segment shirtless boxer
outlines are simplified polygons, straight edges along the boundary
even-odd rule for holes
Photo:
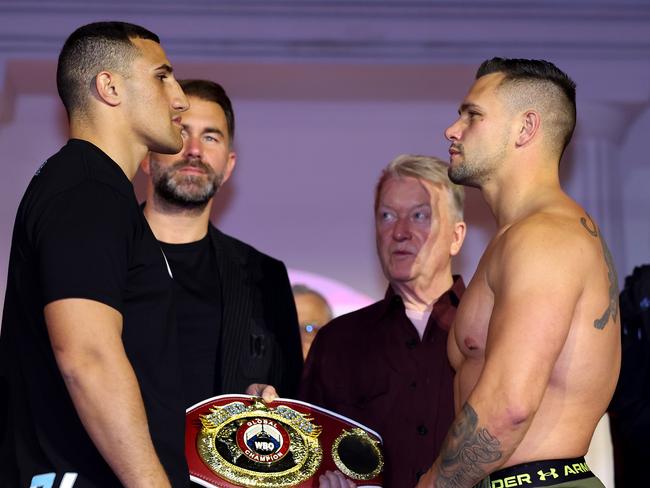
[[[558,163],[575,127],[575,84],[550,62],[494,58],[481,64],[475,82],[459,109],[459,119],[444,133],[450,141],[450,180],[479,188],[495,216],[498,230],[487,248],[462,299],[449,340],[448,351],[455,373],[456,416],[439,456],[417,487],[534,487],[538,486],[603,487],[583,460],[595,428],[606,409],[615,388],[620,364],[618,286],[612,258],[598,226],[581,207],[560,189]]]

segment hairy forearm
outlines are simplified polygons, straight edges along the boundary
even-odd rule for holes
[[[66,385],[81,421],[98,450],[125,487],[131,488],[148,487],[169,487],[170,484],[156,453],[149,433],[147,420],[138,383],[132,368],[123,351],[116,351],[111,354],[104,353],[83,358],[63,359],[59,362]]]
[[[505,463],[521,440],[526,429],[523,425],[510,424],[507,420],[491,426],[489,421],[483,420],[468,401],[458,414],[451,427],[441,449],[440,455],[432,467],[418,484],[418,488],[471,488],[492,472]]]

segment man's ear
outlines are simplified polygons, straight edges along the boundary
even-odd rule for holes
[[[230,177],[236,165],[237,156],[234,151],[229,151],[227,159],[226,166],[224,169],[222,184],[226,182]]]
[[[539,112],[532,110],[528,110],[521,115],[521,122],[516,140],[516,145],[519,147],[527,145],[529,143],[534,139],[538,132],[541,124],[541,118]]]
[[[453,238],[450,249],[450,256],[456,256],[459,252],[465,239],[467,227],[466,223],[464,221],[460,221],[453,224],[453,231],[452,236]]]
[[[118,106],[121,102],[121,88],[119,85],[118,77],[109,71],[101,71],[95,78],[95,90],[99,99],[110,106]]]

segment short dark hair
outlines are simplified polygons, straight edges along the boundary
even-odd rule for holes
[[[88,96],[93,82],[98,73],[103,70],[113,70],[124,74],[132,61],[140,53],[131,40],[137,38],[150,40],[161,43],[157,35],[138,25],[122,22],[96,22],[79,27],[66,39],[59,56],[57,70],[57,90],[69,116],[74,112],[85,110]]]
[[[561,154],[570,142],[576,123],[576,84],[569,76],[550,62],[545,60],[525,59],[509,59],[496,57],[483,62],[477,70],[476,79],[489,74],[496,73],[504,74],[502,86],[514,86],[525,92],[525,86],[533,91],[524,94],[519,100],[546,106],[546,114],[550,127],[550,134],[557,142]]]
[[[234,142],[235,130],[235,117],[231,101],[222,85],[209,80],[191,79],[186,80],[179,80],[179,84],[187,96],[192,96],[202,100],[216,103],[221,107],[225,115],[230,143]]]

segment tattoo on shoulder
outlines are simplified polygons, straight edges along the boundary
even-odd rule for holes
[[[487,474],[484,466],[499,460],[502,456],[500,441],[486,429],[478,427],[478,415],[469,403],[465,403],[461,411],[451,427],[440,452],[440,474],[436,482],[436,488],[455,488],[472,485],[478,480],[483,479]]]
[[[599,239],[603,251],[605,262],[608,268],[609,290],[609,303],[606,309],[603,313],[601,317],[594,320],[594,327],[600,330],[604,329],[610,319],[616,320],[619,305],[618,296],[618,280],[611,253],[602,235],[599,231],[596,225],[587,213],[587,218],[582,217],[580,221],[583,226],[591,236]]]

